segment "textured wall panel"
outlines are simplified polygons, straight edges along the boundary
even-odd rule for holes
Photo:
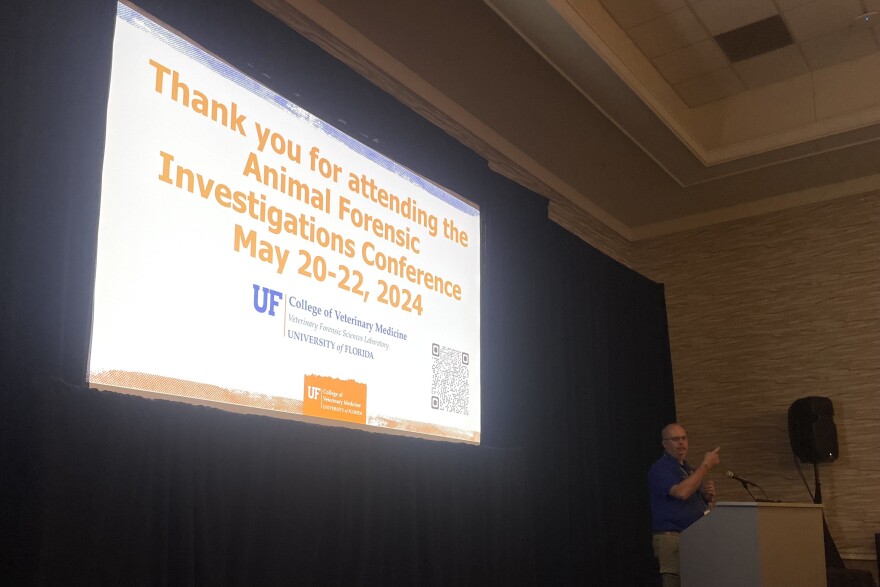
[[[698,461],[705,451],[721,445],[722,464],[716,471],[720,500],[748,500],[748,495],[738,483],[722,478],[728,468],[762,485],[771,498],[809,502],[810,496],[793,462],[787,432],[787,409],[794,400],[810,394],[832,398],[840,445],[840,460],[819,466],[822,492],[831,533],[844,556],[874,557],[873,534],[880,531],[880,194],[874,193],[790,210],[633,243],[630,264],[647,277],[665,284],[678,416],[691,435],[691,461]],[[803,466],[809,487],[813,487],[812,465]]]

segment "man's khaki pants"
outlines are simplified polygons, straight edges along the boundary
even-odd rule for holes
[[[654,553],[659,563],[659,571],[661,575],[663,587],[680,587],[679,534],[654,534],[652,542]]]

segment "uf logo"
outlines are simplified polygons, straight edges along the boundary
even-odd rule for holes
[[[258,284],[253,284],[254,294],[253,302],[254,308],[257,312],[264,313],[268,310],[270,316],[275,316],[275,308],[279,305],[279,301],[284,295],[280,292],[263,287],[261,288]],[[259,294],[262,288],[262,295]]]

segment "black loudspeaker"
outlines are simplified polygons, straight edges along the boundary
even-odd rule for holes
[[[788,409],[788,424],[789,434],[792,451],[801,462],[808,463],[834,462],[839,456],[838,440],[836,426],[833,421],[833,405],[830,399],[823,397],[806,397],[796,400]]]

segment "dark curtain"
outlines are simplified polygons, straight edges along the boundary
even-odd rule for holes
[[[489,170],[485,161],[245,0],[146,0],[140,5],[209,50],[330,122],[345,120],[344,131],[375,138],[383,154],[480,204],[483,221],[482,364],[482,445],[478,447],[426,441],[250,416],[88,390],[81,385],[87,355],[105,114],[115,2],[34,0],[8,6],[2,22],[3,202],[1,256],[4,279],[0,331],[3,353],[0,405],[0,528],[0,574],[18,584],[233,585],[292,584],[525,585],[646,585],[654,580],[645,470],[659,453],[658,429],[675,417],[663,289],[606,257],[547,220],[546,201]]]
[[[674,421],[671,367],[662,287],[617,264],[555,225],[548,225],[547,247],[550,259],[544,274],[542,342],[539,361],[541,376],[535,388],[529,447],[534,478],[542,479],[535,489],[541,507],[536,518],[538,542],[539,576],[550,578],[552,584],[638,585],[653,584],[656,574],[650,543],[651,527],[647,490],[647,468],[660,455],[659,432],[665,422]]]
[[[13,526],[16,535],[4,553],[12,566],[3,574],[25,583],[56,585],[352,585],[397,584],[462,585],[515,584],[533,575],[526,472],[519,452],[388,436],[221,411],[43,382],[17,391],[28,398],[17,412],[14,448],[28,454],[9,478],[18,501]]]

